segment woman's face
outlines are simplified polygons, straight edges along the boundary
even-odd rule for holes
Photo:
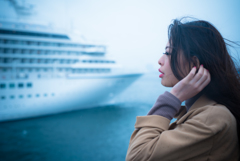
[[[166,87],[173,87],[176,83],[180,82],[179,81],[174,75],[172,71],[170,63],[171,57],[171,55],[169,55],[163,54],[159,60],[158,61],[159,66],[160,64],[159,72],[162,73],[158,76],[163,80],[161,80],[161,84]],[[165,51],[166,52],[170,54],[171,54],[172,50],[171,50],[169,42],[168,42],[166,46]]]

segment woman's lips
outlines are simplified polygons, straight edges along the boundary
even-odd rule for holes
[[[159,75],[160,78],[163,77],[164,73],[160,70],[160,67],[159,70],[158,68],[159,72],[163,73]]]
[[[160,69],[159,67],[158,71],[164,74]]]
[[[164,74],[160,74],[159,77],[162,78]]]

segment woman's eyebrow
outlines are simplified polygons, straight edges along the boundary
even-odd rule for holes
[[[166,45],[165,50],[170,47],[168,45],[167,47]]]

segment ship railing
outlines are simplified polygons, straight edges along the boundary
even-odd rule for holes
[[[47,39],[42,38],[34,37],[36,38],[20,36],[0,35],[0,43],[3,44],[7,45],[8,44],[23,45],[40,46],[51,46],[60,47],[64,47],[79,48],[77,47],[88,48],[95,47],[99,48],[103,48],[103,51],[106,47],[107,46],[100,44],[93,44],[81,42],[76,42],[69,40],[65,40]]]
[[[104,55],[105,49],[97,48],[70,48],[68,47],[64,48],[60,47],[44,46],[38,47],[40,46],[36,46],[20,45],[8,45],[0,44],[0,48],[3,50],[10,50],[8,51],[15,50],[29,50],[29,54],[30,52],[30,50],[40,50],[44,51],[43,50],[53,51],[70,52],[68,51],[73,52],[77,52],[92,53],[96,52],[101,53],[103,53]]]

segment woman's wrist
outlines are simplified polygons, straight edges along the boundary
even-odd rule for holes
[[[167,118],[171,120],[179,110],[181,106],[181,103],[179,99],[169,92],[167,90],[165,93],[159,96],[156,102],[152,108],[149,112],[148,115],[159,115]]]
[[[181,92],[177,92],[172,89],[170,92],[171,94],[175,96],[175,97],[179,99],[180,102],[183,102],[184,100],[185,99],[181,96]]]

